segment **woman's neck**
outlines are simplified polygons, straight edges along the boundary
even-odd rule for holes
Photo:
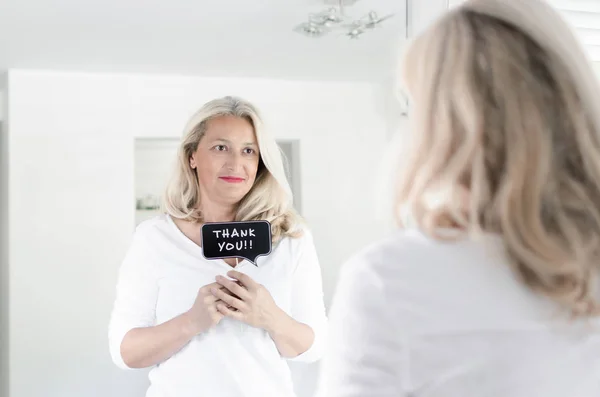
[[[212,203],[207,203],[202,205],[201,210],[202,212],[203,222],[207,223],[212,222],[232,222],[235,218],[235,207],[228,205],[219,205]]]

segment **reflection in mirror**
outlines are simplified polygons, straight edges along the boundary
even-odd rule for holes
[[[446,0],[413,1],[413,12],[407,19],[405,0],[342,0],[325,0],[286,2],[267,0],[262,8],[252,1],[205,2],[178,0],[163,5],[145,4],[142,10],[134,0],[100,1],[33,0],[26,2],[0,2],[0,68],[0,88],[6,95],[2,142],[2,172],[2,230],[2,316],[0,333],[10,348],[10,357],[3,358],[2,385],[10,383],[10,396],[144,396],[158,368],[179,373],[178,361],[165,359],[151,369],[120,371],[107,354],[107,328],[122,272],[127,274],[127,252],[137,241],[132,229],[163,215],[158,210],[165,185],[169,181],[185,123],[206,102],[229,95],[244,97],[260,109],[266,125],[287,159],[282,171],[293,195],[293,207],[306,222],[315,250],[307,256],[319,259],[323,304],[329,308],[342,263],[351,255],[391,230],[389,218],[375,216],[379,194],[373,185],[381,176],[377,166],[392,137],[408,129],[390,88],[395,84],[395,64],[408,18],[417,28],[446,8]],[[280,374],[291,379],[296,397],[314,397],[318,364],[289,360]],[[144,313],[142,294],[180,292],[173,305],[193,305],[189,290],[165,276],[159,284],[142,291],[130,289],[128,299],[140,298],[132,313]],[[230,375],[256,370],[256,361],[237,360],[217,369]],[[227,331],[241,335],[231,346],[253,336],[264,337],[252,327],[228,326]],[[287,291],[279,283],[263,283],[284,307]],[[165,268],[153,266],[156,256],[145,253],[153,272],[141,272],[140,284]],[[177,316],[160,303],[152,314],[163,320]],[[263,397],[251,382],[243,387],[247,397]],[[272,268],[283,269],[294,264],[281,259]],[[173,352],[173,357],[184,357],[195,348]],[[195,246],[181,240],[183,250],[197,252]],[[268,340],[271,346],[268,360],[279,360]],[[149,252],[165,246],[153,243]],[[214,377],[214,385],[226,378]]]
[[[157,139],[136,141],[136,229],[119,271],[116,297],[109,324],[109,347],[114,364],[124,369],[151,368],[149,394],[157,394],[165,386],[179,396],[192,396],[198,390],[207,395],[239,395],[254,382],[252,395],[293,397],[295,393],[288,362],[313,363],[321,358],[325,342],[327,323],[320,266],[311,230],[294,209],[289,179],[294,175],[294,155],[299,152],[293,141],[278,144],[268,131],[255,105],[239,97],[226,96],[210,100],[191,116],[179,141],[173,142]],[[222,370],[244,365],[244,371]],[[284,151],[288,152],[287,173],[284,164]],[[160,202],[159,189],[165,192]]]
[[[161,199],[176,159],[179,141],[173,138],[135,138],[135,152],[134,156],[135,162],[134,170],[135,192],[135,226],[139,225],[142,221],[150,219],[160,214]],[[282,153],[286,176],[292,190],[294,207],[301,213],[300,162],[300,145],[298,139],[276,140]]]

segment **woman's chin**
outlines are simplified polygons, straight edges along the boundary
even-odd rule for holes
[[[247,190],[243,189],[237,189],[236,191],[232,191],[224,192],[220,195],[220,200],[223,204],[230,205],[237,205],[245,196],[248,192]]]

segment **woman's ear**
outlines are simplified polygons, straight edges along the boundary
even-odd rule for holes
[[[189,160],[190,167],[193,169],[196,169],[197,167],[195,159],[193,155],[192,155]]]

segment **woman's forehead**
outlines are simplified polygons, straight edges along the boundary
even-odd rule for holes
[[[211,120],[207,123],[207,127],[205,137],[211,140],[218,140],[231,143],[256,144],[256,139],[254,129],[250,123],[245,119],[232,116],[222,116]]]

